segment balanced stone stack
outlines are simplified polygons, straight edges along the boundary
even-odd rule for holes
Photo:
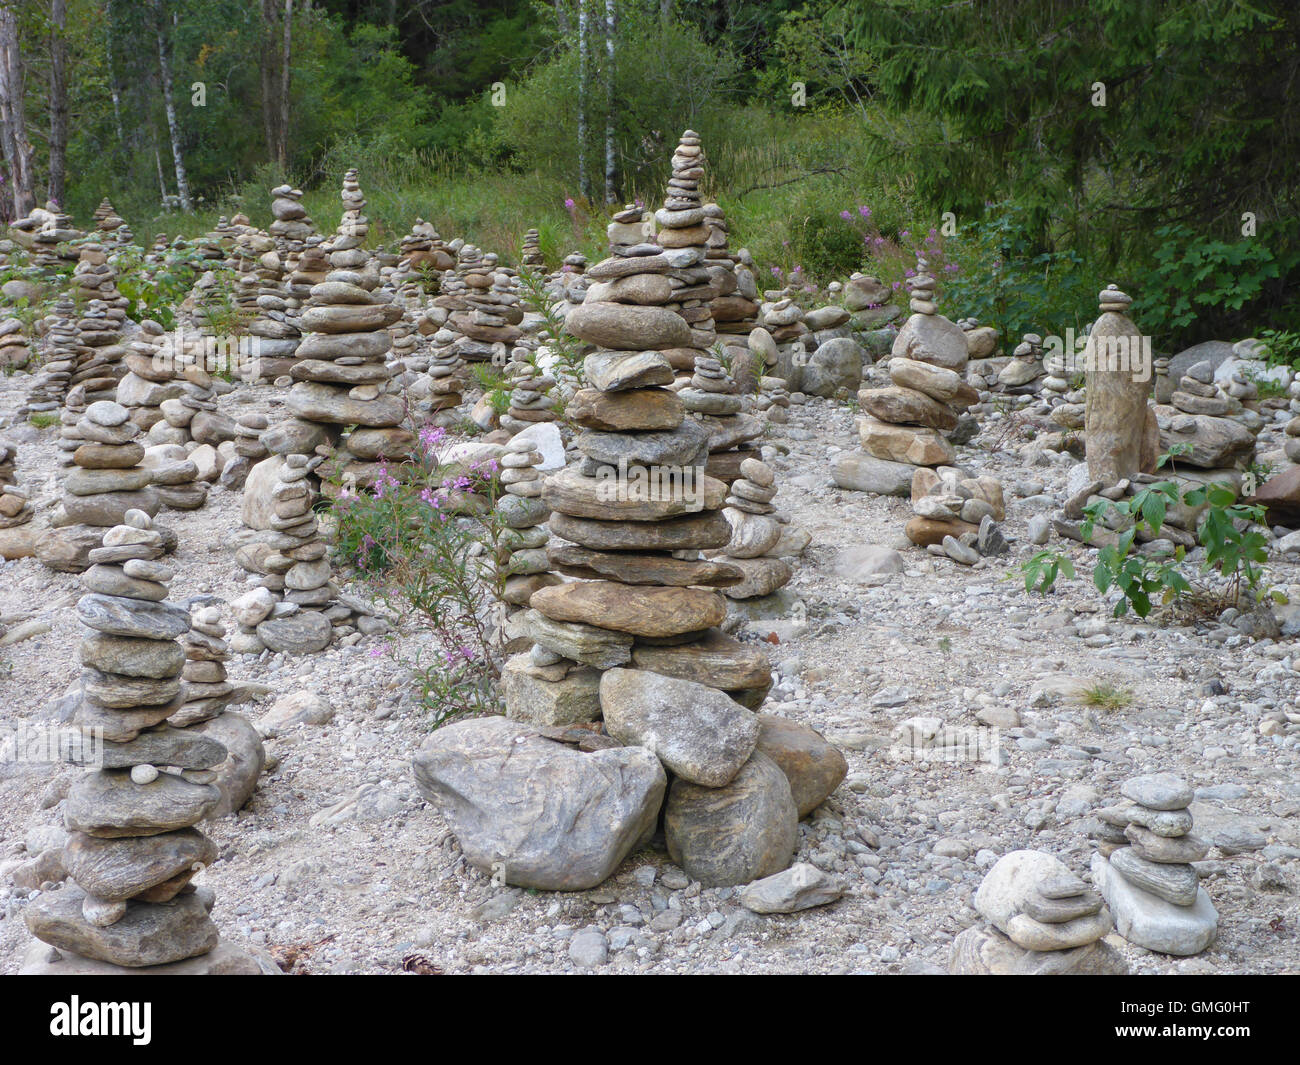
[[[369,220],[363,213],[366,202],[360,187],[356,168],[351,168],[344,175],[341,194],[344,209],[336,233],[329,243],[329,259],[333,269],[362,270],[370,260],[370,255],[363,246],[369,231]]]
[[[157,562],[162,540],[145,513],[131,510],[91,554],[92,567],[82,578],[87,591],[77,604],[78,618],[90,631],[79,646],[83,670],[74,723],[81,730],[102,729],[103,765],[74,779],[65,801],[65,823],[71,833],[62,860],[75,884],[43,893],[24,910],[26,925],[37,938],[67,954],[131,968],[164,965],[207,954],[219,946],[218,932],[209,915],[214,899],[211,891],[192,885],[194,873],[217,859],[217,848],[194,826],[212,811],[221,797],[209,771],[225,759],[227,750],[216,741],[172,728],[165,723],[181,708],[187,695],[181,677],[186,653],[175,640],[189,629],[189,613],[165,600],[172,569]]]
[[[504,574],[502,594],[504,603],[517,608],[527,607],[532,594],[542,587],[560,582],[546,577],[551,567],[545,548],[549,537],[545,522],[550,513],[539,503],[542,492],[542,474],[538,468],[543,462],[543,456],[530,441],[518,438],[506,444],[501,460],[500,480],[506,499],[528,501],[523,505],[508,502],[501,512],[507,527],[503,530],[496,562],[499,574]]]
[[[714,202],[704,206],[704,222],[708,229],[706,263],[715,293],[710,302],[710,311],[716,330],[729,351],[746,352],[748,335],[756,325],[758,316],[757,287],[752,273],[741,267],[738,258],[728,248],[728,227],[723,209]]]
[[[658,229],[655,239],[660,247],[672,251],[690,251],[695,253],[692,265],[680,267],[671,278],[674,288],[672,304],[690,328],[690,348],[698,349],[689,355],[691,361],[686,363],[687,352],[668,353],[676,369],[693,370],[695,356],[700,352],[709,352],[718,340],[710,304],[716,293],[706,262],[710,234],[699,186],[704,174],[705,159],[698,134],[689,129],[683,133],[672,158],[672,174],[667,186],[664,206],[654,214]]]
[[[286,293],[291,309],[299,309],[310,297],[310,291],[313,286],[324,281],[331,271],[328,255],[328,248],[323,238],[317,235],[309,237],[300,252],[290,252],[286,264]]]
[[[181,678],[186,682],[185,701],[168,723],[174,727],[185,728],[214,718],[222,713],[231,700],[234,689],[228,678],[225,664],[230,658],[220,611],[216,606],[204,606],[195,610],[191,616],[190,629],[180,638],[186,656]]]
[[[300,252],[307,239],[318,235],[315,225],[300,202],[303,195],[302,191],[283,184],[272,189],[271,211],[274,219],[269,230],[270,234],[279,239],[283,250]]]
[[[24,491],[17,486],[16,471],[17,448],[15,444],[0,439],[0,530],[13,528],[31,522],[33,510]]]
[[[744,575],[742,582],[723,588],[724,594],[733,599],[749,599],[771,594],[789,582],[794,574],[791,566],[779,554],[779,548],[788,520],[783,521],[772,504],[776,492],[774,472],[757,457],[747,457],[740,462],[737,477],[730,483],[724,514],[731,528],[731,540],[722,551],[709,557],[739,569]]]
[[[125,318],[125,311],[119,307],[111,307],[96,298],[88,303],[77,323],[79,360],[70,380],[71,385],[84,385],[89,401],[114,399],[117,387],[126,370],[122,360],[127,350],[121,343],[121,331]]]
[[[1189,368],[1170,397],[1170,406],[1155,407],[1156,420],[1160,433],[1160,452],[1168,451],[1181,444],[1191,446],[1178,455],[1178,463],[1205,469],[1248,466],[1255,455],[1256,435],[1232,414],[1242,412],[1242,402],[1216,387],[1214,371],[1209,361],[1202,361]]]
[[[1019,850],[1005,855],[994,864],[976,892],[974,906],[987,924],[972,926],[957,936],[950,951],[949,972],[957,975],[1126,975],[1126,962],[1102,939],[1114,925],[1101,897],[1054,856],[1038,851]]]
[[[1199,883],[1199,875],[1193,863],[1205,858],[1210,844],[1191,834],[1194,820],[1188,808],[1195,794],[1185,781],[1170,773],[1129,778],[1120,788],[1126,802],[1098,811],[1092,834],[1099,848],[1092,861],[1093,877],[1113,913],[1119,933],[1134,944],[1161,953],[1183,956],[1199,953],[1211,944],[1217,932],[1218,916],[1209,897]]]
[[[765,375],[759,378],[759,394],[755,399],[755,410],[763,413],[767,421],[777,424],[788,423],[791,403],[788,381],[784,379]]]
[[[81,243],[78,261],[72,278],[74,298],[79,302],[99,300],[109,307],[124,311],[130,302],[116,288],[117,274],[103,245],[95,241]]]
[[[115,526],[121,522],[128,510],[139,510],[151,517],[157,513],[161,502],[152,487],[152,472],[142,465],[144,449],[138,439],[142,435],[138,426],[131,422],[126,408],[114,402],[98,401],[88,405],[73,428],[82,441],[71,457],[75,467],[64,480],[63,510],[70,522],[99,527]]]
[[[114,400],[129,410],[131,420],[147,433],[166,420],[162,406],[169,401],[177,402],[185,390],[180,375],[183,353],[174,350],[175,337],[164,333],[161,326],[148,320],[142,324],[140,336],[126,345],[127,351],[124,362],[127,371],[119,382]],[[161,429],[151,443],[183,442],[184,437],[174,439]]]
[[[544,258],[540,245],[540,237],[539,232],[536,228],[527,230],[524,236],[521,254],[521,262],[524,266],[535,269],[544,268]]]
[[[255,464],[266,458],[269,452],[261,437],[268,427],[268,421],[265,415],[253,412],[239,416],[236,421],[233,447],[237,456],[246,460],[251,464]]]
[[[95,228],[101,233],[110,238],[117,244],[125,244],[130,243],[132,239],[129,228],[124,219],[120,217],[109,200],[104,198],[94,213]]]
[[[326,427],[326,447],[335,444],[340,427],[355,426],[343,446],[331,458],[331,472],[362,487],[373,485],[382,465],[381,457],[404,457],[415,442],[412,433],[399,427],[406,413],[401,397],[392,394],[392,369],[384,359],[393,342],[387,328],[401,317],[401,308],[376,296],[362,284],[373,284],[374,279],[351,271],[334,271],[327,281],[312,287],[310,305],[302,312],[302,328],[310,330],[298,347],[298,358],[291,371],[294,383],[285,402],[290,415],[302,422]]]
[[[69,390],[72,374],[78,362],[78,337],[75,321],[76,307],[68,296],[61,296],[55,304],[52,314],[46,318],[46,331],[43,343],[44,359],[40,373],[35,380],[26,412],[46,412],[58,409]]]
[[[758,455],[750,441],[762,433],[762,422],[744,411],[745,401],[738,393],[737,385],[718,359],[708,355],[697,355],[693,374],[685,384],[679,379],[675,386],[686,410],[710,432],[709,457],[705,471],[728,485],[739,476],[739,467],[746,459]]]
[[[283,457],[274,455],[255,467],[245,485],[241,511],[242,523],[256,534],[236,550],[236,560],[245,570],[258,576],[255,590],[233,603],[240,630],[231,641],[231,649],[243,654],[259,654],[263,649],[294,654],[313,653],[328,646],[334,634],[330,619],[323,610],[333,598],[326,544],[312,507],[314,497],[309,477],[322,458],[293,454]]]
[[[30,361],[30,348],[28,340],[23,330],[22,320],[15,318],[0,319],[0,373],[4,373],[24,369]]]
[[[997,523],[1006,519],[1002,484],[991,476],[970,477],[962,470],[952,467],[918,467],[913,474],[911,496],[914,517],[904,527],[908,539],[931,553],[965,565],[973,565],[983,557],[1005,554],[1010,548]]]
[[[260,377],[271,381],[288,374],[301,334],[292,314],[285,288],[285,262],[277,248],[275,239],[261,230],[250,228],[237,237],[235,253],[240,265],[237,300],[250,337],[256,359],[256,373]]]
[[[69,391],[60,410],[60,434],[56,446],[58,450],[57,460],[61,467],[70,467],[74,464],[73,457],[75,453],[87,440],[78,426],[83,420],[87,406],[84,388],[79,386]]]
[[[73,243],[86,235],[73,224],[71,216],[61,211],[51,200],[44,208],[44,219],[34,236],[33,255],[34,266],[42,267],[54,266],[61,261],[74,261],[79,257]]]
[[[978,395],[960,376],[968,360],[967,344],[960,328],[936,312],[934,280],[928,274],[926,261],[919,259],[916,277],[911,280],[911,316],[895,339],[889,369],[892,387],[860,390],[858,398],[866,415],[858,422],[861,441],[868,454],[880,460],[922,466],[952,465],[956,450],[945,435],[958,427],[958,411],[978,401]]]
[[[1041,379],[1045,373],[1042,361],[1042,338],[1037,334],[1027,332],[1014,350],[1012,358],[998,372],[995,383],[1000,391],[1018,395],[1028,395],[1036,393],[1041,387]]]
[[[495,270],[495,256],[487,256],[475,245],[465,244],[460,250],[454,281],[449,292],[448,279],[444,278],[443,290],[449,301],[444,303],[444,296],[434,300],[435,306],[446,306],[449,314],[445,329],[452,334],[452,343],[458,355],[467,361],[491,361],[504,362],[510,349],[523,335],[519,325],[524,317],[509,274]],[[435,343],[445,344],[441,329],[434,339]]]
[[[428,411],[433,414],[454,409],[462,403],[463,396],[465,364],[453,342],[434,349],[430,354],[427,375],[430,380],[427,398],[421,402],[429,403]]]
[[[548,422],[557,420],[558,416],[555,411],[556,398],[549,394],[557,382],[553,376],[537,369],[526,357],[530,354],[527,349],[517,348],[513,352],[509,382],[511,386],[509,408],[500,420],[502,428],[512,433],[519,432],[538,422]]]
[[[434,226],[422,219],[417,218],[410,233],[403,237],[400,243],[399,276],[410,274],[422,277],[431,276],[431,282],[424,287],[429,295],[436,294],[442,274],[455,268],[456,257],[439,235]]]

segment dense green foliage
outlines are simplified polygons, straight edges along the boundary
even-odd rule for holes
[[[1297,213],[1300,118],[1289,97],[1300,76],[1300,6],[1286,0],[991,0],[958,6],[943,0],[615,0],[614,60],[606,56],[605,0],[294,0],[285,163],[277,163],[268,118],[277,108],[267,78],[283,45],[283,0],[69,0],[70,106],[67,207],[82,221],[107,194],[140,235],[201,231],[237,208],[266,225],[269,187],[286,178],[307,190],[309,211],[322,227],[338,218],[337,179],[348,165],[360,165],[376,242],[393,244],[417,214],[492,249],[515,249],[525,228],[539,227],[548,263],[575,249],[603,253],[606,134],[613,146],[613,193],[619,202],[658,200],[678,132],[689,126],[702,133],[710,161],[708,190],[726,210],[734,236],[775,279],[833,280],[859,268],[900,286],[920,249],[941,267],[946,312],[979,317],[1009,332],[1058,332],[1092,318],[1097,289],[1113,280],[1135,295],[1134,316],[1163,351],[1196,339],[1300,328],[1300,218]],[[48,156],[48,5],[45,0],[9,0],[20,16],[30,130],[38,172]],[[170,49],[178,139],[197,213],[159,210],[177,188],[156,47],[160,27]],[[580,8],[589,21],[586,92],[577,40]]]

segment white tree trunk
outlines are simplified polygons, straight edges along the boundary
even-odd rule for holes
[[[173,94],[173,82],[168,51],[167,35],[161,3],[156,8],[158,15],[156,32],[159,66],[167,121],[177,183],[178,196],[182,210],[191,214],[193,210],[181,148],[179,128]]]
[[[589,65],[587,0],[579,0],[578,15],[579,73],[578,102],[578,154],[579,188],[583,197],[590,199],[591,189],[587,168],[587,112],[590,76]]]
[[[616,203],[615,184],[616,171],[614,123],[615,44],[616,17],[615,0],[605,0],[605,36],[606,58],[605,86],[606,91],[605,142],[605,203],[612,204]]]
[[[32,172],[32,148],[26,133],[23,66],[19,47],[17,19],[11,3],[0,3],[0,140],[9,174],[14,218],[28,216],[35,206]]]

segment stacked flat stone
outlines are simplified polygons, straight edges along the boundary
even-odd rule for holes
[[[747,457],[740,462],[737,476],[730,484],[724,514],[731,528],[731,539],[722,551],[709,557],[740,569],[744,576],[742,582],[723,588],[725,596],[738,600],[749,599],[771,594],[789,582],[793,575],[792,567],[777,552],[789,519],[778,513],[772,503],[776,490],[774,473],[768,465],[755,457]]]
[[[436,282],[446,272],[454,269],[456,265],[456,256],[442,239],[433,225],[425,220],[417,218],[410,233],[403,237],[400,243],[399,271],[404,269],[417,276],[433,271],[435,283],[428,290],[430,295],[436,293],[438,289]]]
[[[119,307],[111,307],[96,298],[87,304],[77,322],[77,344],[79,360],[70,380],[71,386],[84,385],[89,400],[113,399],[119,382],[127,370],[122,361],[127,349],[121,343],[125,312]]]
[[[587,257],[580,252],[572,252],[564,257],[559,269],[547,277],[547,290],[557,299],[573,305],[583,302],[591,282],[585,276],[588,263]]]
[[[524,319],[511,276],[507,272],[496,269],[496,255],[486,255],[473,245],[466,244],[461,248],[456,272],[461,307],[449,308],[448,327],[461,335],[456,343],[459,355],[467,361],[490,361],[494,357],[503,362],[507,353],[524,335],[518,324]]]
[[[919,259],[916,277],[911,280],[911,315],[894,341],[889,369],[892,384],[889,388],[860,390],[858,397],[865,414],[858,426],[863,448],[876,459],[916,466],[952,465],[956,452],[945,434],[957,427],[958,411],[978,401],[978,395],[961,377],[968,359],[967,344],[960,328],[936,312],[934,279],[928,274],[926,261]]]
[[[361,487],[372,486],[382,467],[380,457],[403,458],[415,443],[413,433],[399,427],[407,411],[401,397],[391,394],[393,373],[385,357],[393,341],[387,328],[401,317],[402,308],[375,295],[362,285],[373,285],[375,278],[350,271],[334,271],[325,282],[312,287],[310,301],[300,320],[307,333],[298,347],[298,357],[291,371],[294,383],[285,402],[289,413],[298,421],[325,427],[324,446],[335,445],[342,426],[356,427],[331,457],[330,480],[336,475]]]
[[[76,261],[79,253],[72,243],[84,238],[85,234],[75,227],[71,216],[61,211],[51,202],[46,202],[44,220],[34,235],[33,254],[34,265],[41,267],[52,266],[62,261]]]
[[[950,955],[949,972],[956,975],[1121,975],[1127,972],[1126,962],[1102,939],[1114,925],[1101,897],[1054,856],[1043,852],[1023,850],[1006,854],[994,864],[976,892],[974,905],[986,923],[970,927],[955,938]]]
[[[240,629],[229,643],[237,653],[257,654],[266,649],[293,654],[314,653],[327,647],[334,635],[331,620],[324,611],[334,597],[325,543],[312,507],[314,496],[310,476],[323,458],[294,454],[272,456],[255,468],[246,482],[241,510],[242,523],[255,534],[235,551],[238,564],[257,577],[257,588],[233,604]]]
[[[351,168],[344,175],[341,193],[343,210],[337,230],[330,243],[329,259],[333,269],[362,270],[370,260],[370,254],[363,246],[369,232],[369,219],[363,214],[366,202],[359,183],[357,168]]]
[[[549,394],[556,384],[556,379],[548,373],[539,370],[527,361],[528,349],[517,348],[512,354],[510,380],[511,390],[508,410],[500,419],[502,428],[512,433],[519,432],[538,422],[556,421],[558,417],[555,411],[556,398]]]
[[[79,302],[101,300],[106,306],[125,310],[129,302],[116,288],[117,275],[103,244],[96,241],[86,241],[80,245],[78,261],[73,274],[74,298]]]
[[[1218,917],[1210,898],[1199,884],[1199,874],[1192,863],[1203,860],[1210,844],[1191,834],[1194,820],[1188,808],[1195,794],[1185,781],[1170,773],[1129,778],[1120,788],[1126,802],[1099,810],[1091,832],[1099,848],[1092,861],[1093,877],[1110,908],[1120,934],[1134,944],[1161,953],[1183,956],[1199,953],[1211,944],[1217,932]]]
[[[82,730],[102,729],[104,764],[74,779],[67,793],[64,818],[70,835],[62,860],[74,883],[58,891],[44,892],[24,910],[29,931],[61,952],[131,968],[168,964],[208,953],[218,946],[218,932],[210,917],[212,892],[192,886],[194,873],[217,859],[217,847],[194,827],[213,810],[221,797],[209,771],[225,759],[227,750],[214,740],[173,729],[166,723],[185,703],[184,650],[175,640],[190,628],[189,613],[165,600],[173,569],[156,561],[163,543],[146,514],[133,510],[103,537],[104,545],[91,552],[92,567],[82,578],[87,591],[77,604],[78,617],[88,631],[79,648],[83,671],[73,723]]]
[[[523,240],[521,259],[522,265],[533,268],[540,268],[544,266],[544,257],[540,245],[540,235],[538,230],[534,228],[526,231]]]
[[[786,290],[768,290],[764,292],[764,301],[760,305],[759,322],[776,343],[782,345],[795,343],[808,334],[810,330],[806,323],[804,310]]]
[[[759,380],[759,394],[755,399],[755,409],[763,413],[768,421],[777,424],[788,423],[791,401],[787,379],[764,375]]]
[[[79,386],[69,391],[60,410],[60,434],[56,446],[58,450],[57,460],[62,467],[70,467],[74,464],[73,455],[87,440],[78,426],[84,417],[87,406],[84,388]]]
[[[319,235],[316,226],[301,203],[303,192],[283,183],[271,190],[272,199],[271,210],[274,219],[269,229],[270,234],[281,242],[282,249],[288,251],[300,251],[308,238]]]
[[[22,320],[15,318],[0,319],[0,372],[7,372],[24,368],[29,364],[31,354],[28,340],[23,330]]]
[[[233,442],[234,451],[239,457],[244,458],[255,464],[266,458],[269,453],[260,436],[268,429],[268,421],[265,415],[253,412],[241,415],[236,419],[235,434]]]
[[[173,350],[174,338],[166,334],[158,323],[148,320],[141,324],[141,335],[126,345],[127,351],[123,361],[127,371],[118,384],[114,400],[130,411],[131,420],[147,433],[166,418],[161,405],[168,401],[178,401],[184,390],[179,374],[179,353]],[[161,432],[152,443],[183,442],[170,440]]]
[[[17,445],[0,439],[0,530],[13,528],[29,523],[33,515],[33,509],[28,500],[26,492],[17,486],[16,467]]]
[[[272,236],[260,230],[249,228],[237,237],[235,253],[240,271],[237,286],[237,303],[255,349],[258,376],[271,381],[288,374],[301,334],[292,314],[285,288],[285,263]]]
[[[1010,549],[997,524],[1006,518],[1002,483],[991,476],[970,477],[960,469],[944,466],[936,469],[917,467],[912,478],[911,499],[914,516],[904,528],[908,539],[935,555],[949,558],[963,565],[973,565],[982,558],[1006,553]]]
[[[305,246],[298,252],[290,252],[287,261],[286,293],[292,308],[301,307],[310,297],[310,291],[313,286],[324,281],[331,271],[326,243],[319,235],[313,235],[307,239]]]
[[[684,382],[679,377],[675,387],[686,411],[710,431],[710,452],[705,471],[728,485],[738,477],[740,464],[757,453],[749,442],[762,433],[762,422],[745,411],[745,401],[738,393],[737,385],[718,358],[712,355],[696,355],[693,375]]]
[[[1155,410],[1162,452],[1179,443],[1192,445],[1190,450],[1180,454],[1178,462],[1203,469],[1248,466],[1255,456],[1256,434],[1242,421],[1243,402],[1216,385],[1214,372],[1208,360],[1192,365],[1181,378],[1168,406],[1157,406]]]
[[[520,439],[506,443],[501,459],[500,482],[507,500],[528,502],[507,502],[502,514],[510,524],[502,533],[497,561],[498,572],[506,574],[503,583],[503,602],[514,608],[526,608],[532,594],[541,588],[558,582],[558,578],[549,577],[550,565],[546,552],[548,533],[545,522],[550,512],[536,505],[542,493],[542,474],[538,468],[543,462],[543,455],[534,449],[531,441]]]

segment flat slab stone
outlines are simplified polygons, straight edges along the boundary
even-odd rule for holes
[[[1110,945],[1100,940],[1074,949],[1051,951],[1031,951],[1017,946],[1006,936],[997,930],[976,926],[965,930],[954,939],[949,958],[949,973],[953,975],[1127,975],[1127,963]]]
[[[220,941],[210,952],[196,957],[162,965],[128,968],[63,952],[37,941],[24,954],[18,975],[49,976],[116,976],[135,975],[161,977],[184,976],[229,976],[284,975],[271,956],[265,952],[238,947],[226,941]],[[50,956],[52,952],[60,956],[56,959]]]
[[[64,866],[80,887],[101,899],[128,899],[148,889],[194,870],[197,865],[211,865],[217,858],[217,845],[192,827],[182,830],[146,836],[107,839],[95,837],[79,832],[73,833],[63,851]]]
[[[626,522],[576,518],[557,512],[551,515],[547,525],[553,535],[594,550],[613,551],[681,550],[686,549],[706,550],[726,547],[732,537],[731,526],[721,511],[703,511],[698,514],[652,522]]]
[[[625,584],[648,584],[668,586],[689,586],[722,588],[739,583],[744,578],[739,568],[725,561],[709,560],[689,561],[675,558],[668,554],[640,554],[632,552],[601,552],[573,545],[547,547],[547,556],[553,568],[566,575],[590,579],[609,579]]]
[[[1106,900],[1120,934],[1132,943],[1147,949],[1177,956],[1190,956],[1205,950],[1217,935],[1218,915],[1205,889],[1198,888],[1196,900],[1193,906],[1177,906],[1130,883],[1116,872],[1104,856],[1097,852],[1091,861],[1094,881]]]
[[[607,467],[610,476],[589,477],[581,475],[574,466],[553,474],[543,482],[542,499],[552,509],[573,517],[610,521],[650,522],[708,510],[715,511],[721,507],[727,495],[727,485],[703,473],[702,466],[691,465],[671,472],[631,470],[626,477]]]
[[[667,637],[714,627],[726,618],[725,601],[717,594],[706,590],[647,586],[627,586],[605,581],[571,583],[542,589],[534,594],[529,602],[532,607],[553,620],[587,624],[644,637]]]

